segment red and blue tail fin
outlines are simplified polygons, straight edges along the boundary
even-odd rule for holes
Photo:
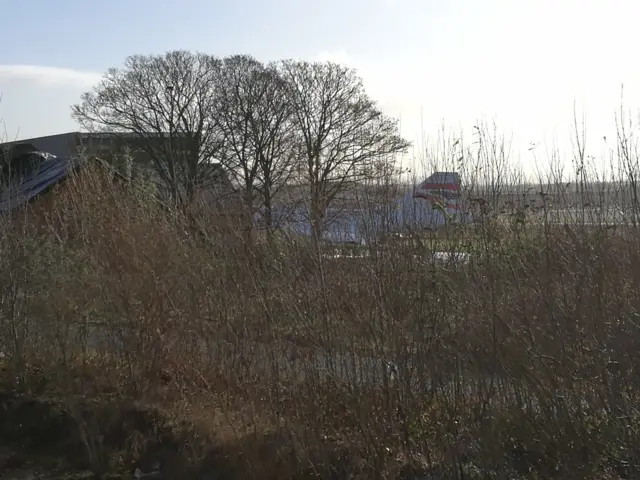
[[[460,207],[460,178],[458,173],[454,172],[436,172],[430,176],[416,187],[413,194],[413,198],[421,198],[428,201],[433,205],[439,205],[448,210],[458,211]]]

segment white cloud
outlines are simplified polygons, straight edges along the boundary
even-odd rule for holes
[[[88,88],[93,86],[102,78],[100,73],[76,70],[67,68],[32,65],[0,65],[0,80],[18,80],[36,83],[41,86],[50,87],[65,87]]]

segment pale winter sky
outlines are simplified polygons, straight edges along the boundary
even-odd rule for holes
[[[471,128],[479,118],[495,120],[503,133],[513,138],[515,156],[522,164],[531,160],[530,142],[536,142],[539,160],[553,141],[565,150],[575,107],[586,116],[591,152],[601,151],[605,134],[611,143],[623,83],[626,107],[636,120],[640,94],[640,60],[636,54],[640,0],[430,0],[237,0],[233,1],[195,0],[112,0],[104,3],[81,0],[3,0],[0,59],[0,118],[4,119],[7,136],[12,139],[58,133],[78,129],[70,117],[70,107],[110,66],[119,66],[127,55],[157,53],[178,48],[217,54],[249,53],[264,61],[285,58],[328,59],[344,62],[358,69],[369,91],[387,113],[400,117],[403,134],[415,143],[417,157],[423,137],[434,137],[444,122],[446,129]]]

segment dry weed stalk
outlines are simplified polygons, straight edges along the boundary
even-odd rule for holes
[[[559,189],[559,179],[541,179],[533,190],[517,189],[504,169],[508,151],[497,137],[479,130],[482,142],[460,149],[461,141],[446,154],[472,171],[480,164],[489,184],[480,177],[469,196],[483,195],[488,205],[473,226],[420,234],[423,250],[466,248],[472,255],[470,263],[438,265],[406,243],[377,246],[368,257],[332,260],[283,235],[244,246],[243,221],[227,215],[223,226],[209,208],[172,216],[130,186],[117,184],[90,170],[65,186],[47,208],[32,206],[1,226],[0,345],[10,371],[19,374],[19,388],[33,388],[38,365],[38,389],[56,395],[74,409],[91,460],[105,462],[99,427],[84,420],[78,397],[155,405],[208,429],[207,441],[240,448],[236,459],[253,478],[359,473],[372,479],[440,472],[443,478],[467,478],[485,475],[557,478],[634,476],[638,474],[638,406],[640,380],[635,367],[640,349],[640,240],[633,222],[610,221],[609,210],[636,209],[635,195],[626,182],[587,178],[588,158],[581,153],[576,190]],[[573,210],[571,223],[553,216],[559,203]],[[623,148],[626,169],[638,167],[634,148]],[[499,178],[485,173],[491,168],[501,171]]]

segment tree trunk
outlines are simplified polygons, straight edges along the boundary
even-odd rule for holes
[[[320,245],[324,234],[325,224],[325,209],[324,202],[318,199],[314,199],[311,208],[311,231],[314,245],[319,253]]]
[[[310,215],[311,231],[313,242],[319,253],[319,247],[324,234],[326,207],[325,196],[321,184],[311,184],[311,215]]]
[[[272,206],[272,201],[270,193],[267,191],[264,195],[264,216],[265,226],[266,230],[269,235],[273,232],[274,228],[274,224]]]
[[[262,190],[262,197],[264,208],[264,218],[266,231],[269,239],[274,230],[273,208],[272,201],[272,184],[269,171],[264,171],[264,182]],[[262,164],[266,163],[262,155],[261,160]]]
[[[245,231],[244,234],[246,245],[249,246],[253,244],[253,231],[254,227],[253,210],[253,193],[249,187],[245,193],[245,203],[244,207],[245,213],[245,218],[244,227]]]

